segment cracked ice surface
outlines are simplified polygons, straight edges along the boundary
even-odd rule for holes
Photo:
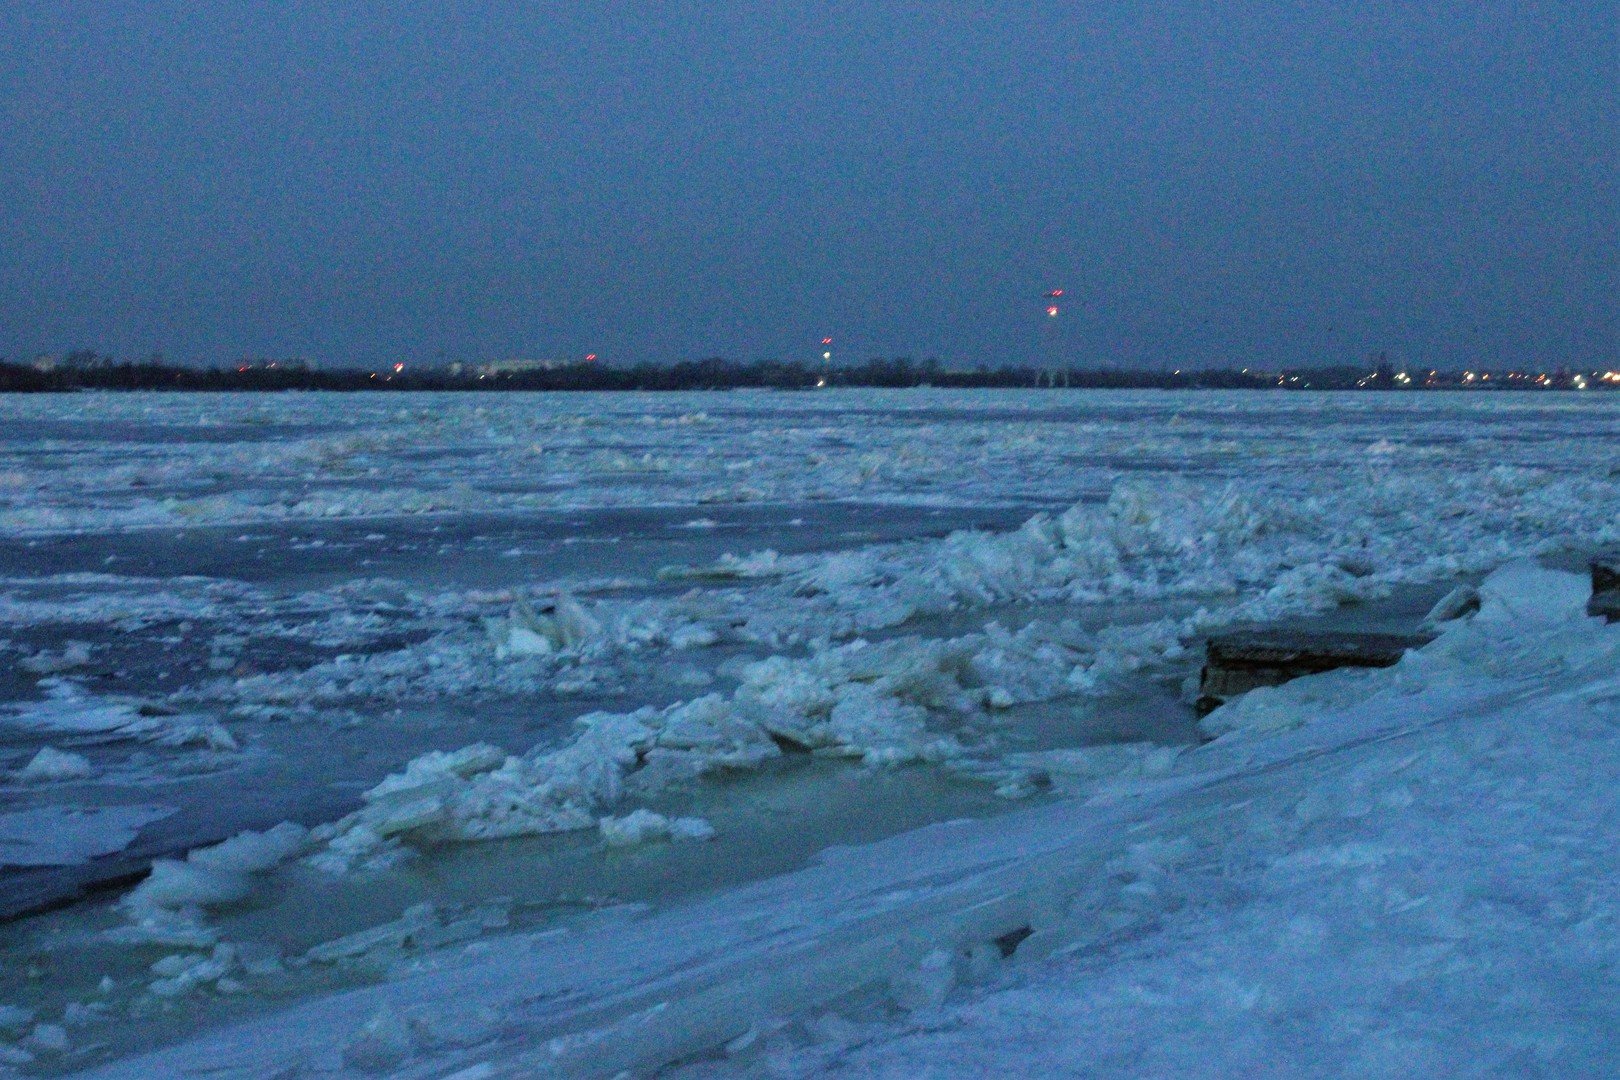
[[[815,867],[695,903],[578,932],[515,937],[382,986],[353,992],[100,1071],[107,1078],[207,1067],[249,1075],[310,1068],[336,1074],[606,1077],[675,1063],[670,1077],[770,1076],[1239,1075],[1611,1075],[1618,1064],[1607,985],[1620,941],[1620,869],[1607,839],[1620,823],[1612,793],[1620,773],[1620,629],[1582,615],[1579,578],[1518,563],[1486,580],[1481,610],[1332,705],[1309,678],[1278,689],[1300,703],[1293,726],[1238,727],[1162,769],[1095,790],[1088,796],[982,822],[956,822],[829,854]]]
[[[1590,448],[1614,444],[1620,423],[1604,402],[1570,396],[854,393],[819,395],[663,395],[359,398],[102,395],[0,403],[0,799],[82,825],[119,807],[184,807],[145,828],[109,818],[98,840],[60,849],[78,861],[134,843],[174,858],[141,902],[87,913],[60,936],[6,943],[0,992],[70,1036],[17,1044],[43,1061],[86,1061],[184,996],[227,1014],[315,991],[328,953],[260,917],[279,896],[311,904],[415,872],[429,880],[462,849],[570,835],[613,852],[581,858],[592,879],[670,838],[714,836],[711,844],[668,845],[675,868],[756,829],[767,847],[793,823],[725,809],[738,777],[840,760],[865,777],[923,772],[1010,798],[1124,791],[1220,755],[1175,745],[1090,746],[1092,727],[1067,721],[1068,741],[1033,738],[1019,727],[1033,711],[1071,716],[1194,671],[1199,636],[1215,625],[1363,608],[1418,586],[1480,576],[1510,559],[1620,541],[1620,475]],[[375,967],[343,972],[363,981],[523,920],[522,905],[467,896],[426,909],[361,905],[328,933]],[[1247,699],[1205,725],[1234,756],[1343,708],[1385,676],[1342,675]],[[1418,690],[1456,676],[1430,649],[1409,657],[1395,675]],[[918,1001],[956,985],[956,960],[899,977]],[[772,1053],[823,1053],[827,1040],[761,1031],[752,1043]],[[388,1056],[411,1019],[380,1017],[366,1053]],[[955,796],[937,802],[942,817],[984,810]],[[41,962],[60,965],[61,979],[23,980]],[[565,848],[528,848],[521,858],[560,858]]]

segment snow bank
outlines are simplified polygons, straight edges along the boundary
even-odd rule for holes
[[[910,1018],[861,1025],[801,1023],[714,1067],[672,1071],[679,1080],[736,1075],[912,1077],[922,1075],[1616,1075],[1615,1010],[1603,994],[1620,942],[1620,863],[1607,839],[1620,824],[1620,630],[1583,617],[1583,579],[1523,563],[1504,568],[1484,582],[1480,613],[1387,671],[1369,673],[1356,704],[1324,708],[1313,676],[1275,689],[1295,695],[1311,718],[1294,739],[1319,746],[1308,767],[1244,784],[1218,812],[1198,820],[1158,818],[1136,834],[1181,845],[1179,858],[1120,859],[1109,865],[1124,888],[1099,890],[1082,906],[1095,927],[1061,947],[1053,959],[992,973],[985,988],[962,987],[925,1002]],[[1229,743],[1230,736],[1183,757],[1184,769],[1234,761],[1232,750],[1263,754],[1264,742]],[[1392,732],[1379,724],[1405,713],[1413,722]]]
[[[1586,576],[1547,569],[1529,561],[1517,561],[1495,571],[1478,587],[1478,612],[1440,623],[1441,635],[1427,647],[1409,652],[1394,668],[1386,670],[1343,669],[1271,687],[1260,687],[1218,708],[1199,722],[1205,735],[1250,738],[1299,727],[1363,699],[1390,684],[1416,691],[1468,683],[1487,673],[1505,678],[1546,670],[1549,665],[1559,663],[1564,649],[1579,638],[1559,631],[1586,622],[1585,603],[1591,589]],[[1513,647],[1486,645],[1502,639],[1535,643]]]

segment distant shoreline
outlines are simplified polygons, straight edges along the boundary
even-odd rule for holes
[[[0,393],[62,393],[96,391],[279,392],[289,391],[488,392],[525,391],[590,392],[767,390],[804,391],[833,387],[991,389],[1061,389],[1489,391],[1620,390],[1620,371],[1473,371],[1399,370],[1386,363],[1372,369],[1348,365],[1280,370],[1129,371],[1011,367],[966,371],[948,370],[931,361],[873,360],[860,365],[833,367],[779,362],[738,363],[724,360],[688,361],[666,366],[612,367],[584,362],[514,368],[495,365],[409,370],[402,365],[380,369],[318,370],[296,361],[252,361],[229,368],[190,368],[156,362],[121,362],[91,354],[75,354],[68,362],[23,364],[0,360]]]

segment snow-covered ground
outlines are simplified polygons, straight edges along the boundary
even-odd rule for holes
[[[1250,696],[1207,719],[1201,748],[1183,694],[1205,631],[1237,622],[1315,617],[1343,625],[1411,624],[1451,585],[1532,555],[1560,564],[1620,536],[1620,418],[1604,399],[1560,396],[959,393],[919,391],[665,396],[93,396],[0,400],[0,899],[15,907],[164,854],[151,880],[123,897],[0,925],[0,1065],[55,1073],[123,1059],[125,1075],[160,1075],[213,1053],[443,1077],[641,1069],[696,1054],[681,1070],[910,1075],[1193,1072],[1200,1030],[1251,1050],[1245,1070],[1363,1073],[1447,1045],[1440,1070],[1577,1073],[1591,1060],[1588,1029],[1550,997],[1502,1007],[1466,1042],[1453,994],[1494,992],[1491,971],[1454,964],[1491,952],[1499,926],[1438,952],[1411,920],[1503,901],[1463,871],[1514,880],[1599,857],[1549,833],[1557,807],[1599,829],[1604,725],[1613,724],[1613,634],[1572,614],[1573,579],[1529,568],[1494,577],[1485,611],[1386,674],[1325,676]],[[1356,958],[1394,943],[1411,952],[1410,1002],[1390,989],[1403,967]],[[1071,1027],[1049,1046],[1019,1035],[1047,1007]],[[1522,794],[1464,816],[1449,801],[1501,789]],[[1501,931],[1522,978],[1533,937]],[[1564,1034],[1520,1046],[1535,1014]],[[1532,886],[1527,911],[1575,902]],[[248,1057],[240,1076],[271,1075],[269,1059]],[[1333,997],[1334,966],[1359,972]],[[172,1044],[180,1059],[131,1057]],[[1412,906],[1372,896],[1398,885]]]

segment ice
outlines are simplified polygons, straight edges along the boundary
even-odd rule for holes
[[[1502,567],[1485,580],[1479,588],[1480,608],[1476,620],[1481,623],[1508,623],[1554,625],[1582,615],[1591,590],[1589,579],[1584,575],[1550,570],[1529,561],[1517,561]]]
[[[636,845],[655,840],[706,840],[714,837],[716,831],[706,820],[696,817],[682,817],[670,818],[643,808],[622,817],[602,817],[597,824],[607,845],[618,847]]]
[[[377,1073],[391,1070],[403,1062],[414,1050],[414,1039],[410,1028],[403,1018],[391,1009],[384,1007],[367,1020],[365,1024],[343,1048],[342,1059],[345,1065],[365,1073]]]
[[[1620,1063],[1612,1038],[1613,1009],[1592,996],[1614,959],[1619,904],[1612,856],[1587,845],[1615,825],[1615,805],[1606,790],[1620,763],[1614,729],[1620,634],[1589,625],[1565,604],[1574,577],[1522,564],[1491,577],[1481,591],[1509,612],[1514,600],[1548,597],[1550,617],[1524,621],[1483,617],[1429,647],[1457,662],[1452,681],[1391,697],[1405,679],[1396,671],[1373,673],[1358,705],[1312,719],[1325,727],[1356,714],[1366,723],[1399,708],[1421,719],[1401,736],[1363,739],[1286,783],[1262,786],[1257,803],[1230,807],[1219,827],[1193,828],[1197,864],[1226,867],[1217,877],[1150,864],[1134,868],[1136,905],[1157,925],[1006,974],[907,1023],[892,1023],[853,1048],[813,1036],[775,1060],[772,1074],[894,1076],[981,1074],[1211,1075],[1612,1075]],[[1527,680],[1525,662],[1548,656],[1592,664],[1543,666]]]
[[[217,944],[208,954],[172,954],[152,964],[149,972],[159,977],[148,984],[148,991],[157,997],[169,999],[181,997],[201,987],[212,985],[221,992],[232,993],[232,986],[241,986],[229,976],[240,967],[236,947],[226,943]]]
[[[121,732],[142,721],[133,704],[99,698],[85,692],[80,684],[57,678],[48,678],[39,683],[48,696],[42,701],[13,707],[12,715],[5,720],[13,726],[52,732],[80,734]]]
[[[0,1031],[13,1035],[26,1029],[31,1023],[36,1015],[33,1010],[11,1005],[0,1005]]]
[[[1605,839],[1620,824],[1610,792],[1620,779],[1620,631],[1569,608],[1575,576],[1519,563],[1486,578],[1479,614],[1450,622],[1438,640],[1388,670],[1369,672],[1355,695],[1333,704],[1305,678],[1275,689],[1306,706],[1298,723],[1270,734],[1242,729],[1174,756],[1132,747],[1107,751],[1135,772],[1134,786],[979,822],[946,823],[865,848],[843,848],[807,870],[589,933],[532,935],[387,985],[353,991],[107,1068],[104,1077],[182,1070],[192,1062],[273,1074],[353,1045],[374,1018],[425,1000],[508,1011],[522,1034],[476,1060],[522,1074],[606,1077],[736,1048],[690,1075],[750,1075],[748,1050],[765,1030],[773,1075],[997,1075],[1234,1073],[1265,1067],[1295,1075],[1478,1071],[1606,1076],[1618,1066],[1604,987],[1615,957],[1620,870]],[[451,1048],[416,1038],[390,1043],[389,1067],[450,1071],[471,1066]],[[1086,779],[1108,770],[1100,752],[1092,759],[1048,755],[1039,763]],[[1514,602],[1548,597],[1546,618],[1511,618]],[[896,1014],[863,1004],[876,985]],[[838,1017],[845,1006],[878,1018],[855,1025]]]
[[[1009,795],[1050,788],[1066,795],[1095,795],[1104,790],[1128,790],[1133,781],[1169,776],[1185,748],[1147,743],[1126,743],[1080,748],[1009,754],[1002,782]]]
[[[783,559],[774,549],[765,549],[742,556],[726,553],[713,564],[701,567],[667,566],[660,569],[658,575],[661,579],[675,581],[690,579],[711,581],[744,580],[774,577],[785,573],[796,564],[794,560]]]
[[[19,781],[29,783],[87,779],[94,775],[94,770],[89,760],[82,755],[68,751],[61,751],[51,747],[42,747],[16,775]]]
[[[1444,623],[1453,621],[1476,612],[1479,608],[1481,601],[1479,590],[1471,585],[1459,585],[1437,601],[1422,621],[1421,626],[1426,629],[1435,629]]]
[[[855,758],[877,767],[950,759],[962,751],[954,737],[930,727],[930,709],[975,710],[987,693],[972,686],[971,651],[964,644],[902,640],[873,645],[859,640],[802,662],[776,657],[744,667],[741,686],[728,698],[712,694],[662,709],[644,708],[628,713],[591,713],[576,720],[577,738],[562,747],[540,746],[523,755],[507,755],[486,744],[424,755],[365,794],[365,808],[313,834],[327,849],[313,857],[316,864],[338,872],[397,854],[399,840],[423,845],[595,828],[601,810],[630,795],[657,796],[671,784],[719,770],[753,768],[782,754],[782,747]]]
[[[601,632],[602,626],[577,601],[566,595],[560,595],[539,613],[526,601],[517,601],[505,619],[489,619],[485,621],[486,630],[495,646],[497,660],[511,657],[546,656],[577,649]]]
[[[153,863],[150,875],[121,901],[137,932],[150,929],[153,940],[186,939],[194,928],[204,941],[209,934],[197,927],[200,912],[241,902],[252,892],[254,878],[274,868],[305,849],[309,831],[289,821],[264,832],[243,832],[216,845],[192,850],[184,860],[160,859]]]
[[[1576,429],[1597,445],[1612,431],[1601,401],[1573,405],[1477,399],[1358,402],[1302,395],[1287,400],[1159,393],[1073,394],[1060,401],[1023,392],[851,391],[808,398],[727,396],[702,424],[676,424],[693,402],[689,395],[617,395],[563,402],[544,395],[506,395],[480,403],[445,394],[403,417],[379,403],[313,394],[264,406],[230,400],[201,405],[192,394],[157,400],[115,395],[6,403],[6,412],[25,432],[31,420],[77,429],[72,436],[41,442],[42,452],[7,459],[16,483],[0,487],[7,532],[17,535],[51,531],[338,519],[600,505],[638,506],[748,500],[781,503],[855,498],[912,502],[1072,502],[1097,474],[1117,469],[1184,470],[1224,477],[1240,469],[1353,470],[1377,478],[1410,470],[1439,470],[1478,454],[1482,430],[1506,420],[1556,435]],[[1527,470],[1576,468],[1588,456],[1557,438],[1489,443],[1509,487]],[[1369,445],[1400,447],[1401,453],[1363,453]],[[215,422],[198,429],[195,414],[205,409]],[[92,438],[96,430],[118,432],[120,438]]]
[[[12,706],[10,716],[0,716],[0,724],[46,732],[80,735],[97,735],[115,739],[133,739],[176,747],[194,745],[216,750],[236,750],[238,743],[225,727],[211,719],[181,714],[132,701],[102,697],[88,693],[80,684],[52,676],[39,682],[47,695],[44,700]]]
[[[22,660],[19,665],[25,670],[40,674],[54,674],[87,666],[92,661],[92,650],[90,644],[83,642],[67,642],[60,651],[43,650]]]
[[[1522,558],[1620,540],[1620,478],[1589,452],[1620,435],[1609,403],[1559,396],[898,393],[855,391],[833,395],[497,396],[377,401],[316,395],[250,399],[139,395],[3,401],[17,482],[0,490],[0,619],[20,689],[0,714],[28,748],[3,764],[13,778],[43,742],[91,755],[96,793],[128,783],[190,787],[197,772],[275,765],[266,783],[301,785],[272,811],[338,819],[233,868],[175,858],[115,940],[136,944],[116,964],[150,963],[152,943],[207,960],[222,936],[275,919],[279,897],[354,897],[514,849],[582,849],[619,866],[668,858],[679,876],[717,848],[674,845],[607,853],[602,824],[702,812],[734,838],[727,798],[803,765],[802,754],[841,759],[851,783],[890,768],[1010,796],[1084,800],[1065,823],[1107,848],[1125,810],[1192,776],[1249,767],[1280,741],[1316,739],[1364,703],[1395,712],[1481,689],[1477,716],[1499,715],[1497,696],[1567,687],[1576,707],[1603,710],[1619,691],[1598,676],[1606,653],[1564,623],[1577,581],[1509,575],[1434,612],[1441,639],[1384,674],[1339,673],[1249,695],[1207,719],[1208,747],[1029,748],[1027,716],[1180,682],[1195,668],[1198,640],[1219,625],[1331,612],[1433,583],[1432,596]],[[878,965],[891,986],[952,976],[944,998],[919,990],[920,1009],[950,1009],[996,968],[997,937],[1031,926],[1018,957],[1074,942],[1064,921],[920,937]],[[1272,808],[1279,841],[1425,804],[1424,782],[1383,783],[1373,772]],[[1102,921],[1126,934],[1164,915],[1186,865],[1138,861]],[[1277,873],[1312,873],[1380,851],[1376,838],[1310,838]],[[243,968],[179,989],[188,994],[282,979]],[[607,1047],[675,1038],[675,1021],[653,1017]],[[18,798],[79,802],[82,784],[14,786]],[[569,830],[586,837],[464,850],[447,846]],[[374,1002],[322,1046],[327,1065],[376,1010]],[[400,913],[335,914],[334,940]],[[822,969],[812,956],[783,1006],[802,1004]],[[459,941],[461,918],[440,911],[426,940]],[[1550,629],[1535,649],[1504,633],[1541,619]],[[260,811],[262,791],[236,806],[212,787],[219,815]],[[20,978],[2,993],[32,1006],[43,991]],[[1466,747],[1437,749],[1488,770],[1495,759]],[[116,969],[121,989],[172,977]],[[247,754],[165,753],[178,740]],[[779,1051],[776,1020],[756,1016],[761,1043]],[[795,1020],[794,1033],[841,1027],[823,1015]],[[21,944],[3,957],[18,972],[35,957]],[[965,952],[943,968],[924,961],[958,943]],[[859,908],[888,893],[828,894]],[[1399,854],[1359,870],[1394,874]],[[433,1056],[439,1043],[418,1037],[409,1053]],[[293,973],[308,939],[284,949]],[[253,1011],[215,1000],[220,1017]]]
[[[736,692],[627,713],[595,713],[579,718],[575,740],[511,755],[491,746],[472,746],[451,754],[434,750],[367,792],[364,809],[316,832],[315,864],[336,872],[387,865],[431,845],[597,827],[602,812],[629,799],[656,798],[673,784],[719,770],[756,768],[785,749],[852,757],[872,766],[951,761],[967,749],[952,727],[994,708],[1068,691],[1098,692],[1125,676],[1183,655],[1183,640],[1210,622],[1161,620],[1132,627],[1106,627],[1078,651],[1064,630],[1035,623],[1013,635],[992,626],[983,634],[944,640],[900,638],[873,644],[859,639],[796,660],[780,655],[745,665]],[[1260,690],[1204,719],[1210,736],[1240,730],[1263,734],[1300,725],[1313,713],[1341,705],[1359,693],[1356,673],[1345,673],[1284,693]],[[1280,583],[1234,614],[1313,606],[1378,592],[1337,566],[1314,566],[1281,574]],[[1134,496],[1119,502],[1150,534],[1180,550],[1207,533],[1208,514],[1192,534],[1157,522]],[[999,784],[1009,795],[1023,794],[1052,779],[1037,765],[1005,770]],[[1254,532],[1253,517],[1222,496],[1212,517],[1242,521],[1240,536]],[[1039,518],[1020,535],[1038,534],[1045,524]],[[1312,582],[1305,601],[1293,580]],[[1574,588],[1559,580],[1573,605]]]
[[[123,850],[133,842],[141,829],[174,813],[176,808],[159,805],[108,805],[86,806],[64,804],[0,812],[0,866],[71,866]]]

